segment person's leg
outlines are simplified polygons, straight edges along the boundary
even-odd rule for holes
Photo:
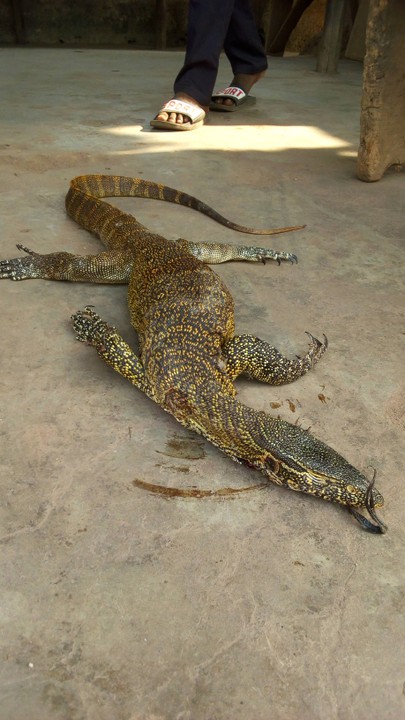
[[[212,94],[218,70],[219,58],[225,41],[235,4],[235,0],[190,0],[189,5],[187,44],[185,62],[176,79],[174,85],[175,97],[195,104],[207,111]],[[160,112],[156,119],[180,124],[188,119],[178,113]]]
[[[224,44],[224,50],[230,62],[234,75],[231,85],[238,87],[248,94],[253,86],[264,74],[268,65],[265,51],[252,11],[250,0],[235,0],[234,7]],[[230,98],[217,99],[218,104],[232,105],[234,101]]]
[[[253,14],[250,0],[234,0],[234,8],[231,16],[227,33],[224,42],[224,50],[230,62],[234,74],[245,74],[249,75],[261,73],[267,69],[267,58],[259,32]]]
[[[220,54],[224,46],[232,15],[234,10],[235,0],[189,0],[189,18],[186,55],[185,62],[174,83],[174,91],[186,93],[196,100],[200,105],[208,105],[211,97],[217,74]]]

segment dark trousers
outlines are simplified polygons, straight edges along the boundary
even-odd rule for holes
[[[230,62],[233,73],[254,74],[267,69],[267,59],[259,33],[254,20],[249,0],[189,0],[189,11],[187,45],[185,62],[175,81],[174,88],[175,93],[183,92],[189,95],[202,105],[209,105],[217,75],[220,55],[222,48]]]

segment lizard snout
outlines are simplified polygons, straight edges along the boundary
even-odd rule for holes
[[[347,506],[349,511],[363,527],[365,529],[370,532],[383,534],[387,531],[387,527],[384,522],[380,519],[375,511],[375,507],[381,507],[384,503],[383,496],[374,487],[376,476],[376,472],[374,469],[373,477],[368,486],[364,496],[364,500],[360,505],[365,508],[374,522],[371,522],[365,517],[351,506]]]

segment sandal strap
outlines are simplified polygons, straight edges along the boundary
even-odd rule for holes
[[[191,122],[195,122],[206,115],[202,108],[198,106],[182,100],[174,98],[169,101],[162,107],[161,112],[176,113],[185,115],[190,118]]]
[[[245,96],[246,98],[246,94],[241,88],[234,86],[229,86],[222,91],[216,92],[213,96],[213,98],[221,98],[221,97],[234,99],[236,102],[240,102]]]

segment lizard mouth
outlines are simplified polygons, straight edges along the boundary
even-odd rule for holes
[[[388,528],[382,520],[378,516],[375,510],[375,504],[373,496],[373,492],[376,476],[376,470],[374,469],[373,477],[368,486],[365,498],[365,507],[373,522],[365,517],[351,506],[348,507],[349,512],[353,515],[366,531],[377,534],[382,534],[386,533]]]

